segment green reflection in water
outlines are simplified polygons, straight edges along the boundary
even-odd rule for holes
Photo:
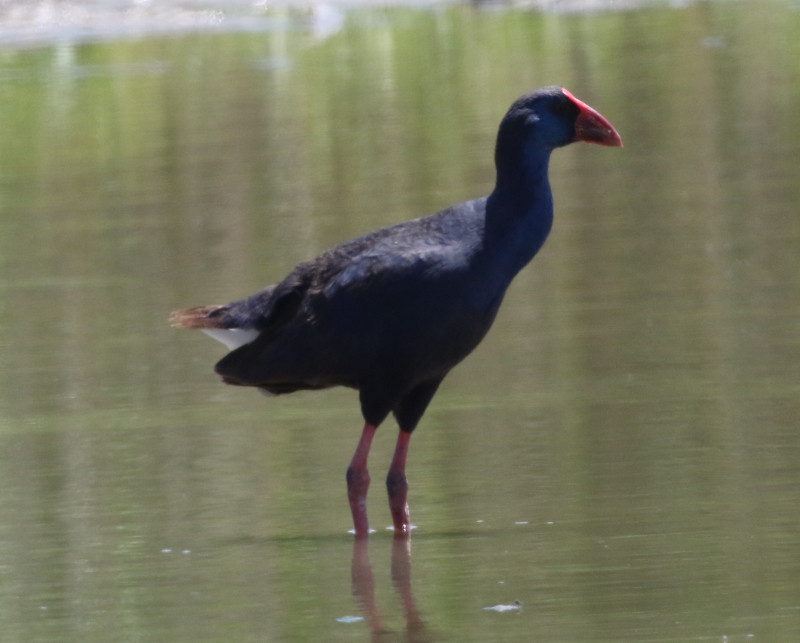
[[[172,308],[237,298],[285,275],[296,263],[356,234],[489,192],[493,181],[491,150],[498,121],[513,98],[536,85],[561,83],[609,117],[626,141],[623,151],[573,145],[553,158],[556,228],[544,251],[514,284],[493,331],[479,350],[447,379],[414,438],[409,468],[414,523],[413,579],[419,608],[435,634],[460,641],[796,640],[800,631],[800,441],[800,181],[800,13],[781,3],[709,3],[577,16],[451,8],[350,11],[342,30],[321,41],[305,31],[170,38],[13,51],[0,54],[0,329],[0,570],[0,630],[13,640],[365,640],[365,626],[334,621],[359,609],[350,592],[351,541],[343,475],[361,426],[357,403],[350,390],[268,399],[219,385],[210,369],[221,349],[203,337],[171,330],[164,321]],[[402,611],[390,585],[388,537],[373,538],[372,562],[387,626],[402,629]],[[371,509],[376,526],[389,521],[380,484],[395,439],[388,423],[374,446]],[[496,615],[481,608],[518,600],[523,612]]]

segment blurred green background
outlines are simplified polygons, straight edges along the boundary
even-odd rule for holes
[[[224,349],[203,335],[172,330],[165,321],[173,308],[236,300],[282,278],[295,264],[355,235],[491,192],[495,129],[512,100],[538,85],[561,84],[612,121],[626,143],[623,150],[577,145],[555,152],[551,169],[557,220],[547,246],[514,283],[491,333],[479,349],[447,378],[412,441],[408,472],[413,523],[413,584],[431,641],[795,641],[800,637],[800,215],[800,12],[796,3],[742,1],[607,7],[583,13],[485,4],[259,10],[258,21],[214,32],[58,38],[34,45],[0,41],[0,631],[8,641],[368,641],[368,627],[334,620],[362,609],[349,587],[352,547],[344,475],[362,424],[355,392],[337,390],[271,399],[219,384],[211,368]],[[390,535],[379,531],[371,542],[378,597],[391,630],[403,631],[403,615],[389,574]],[[381,481],[391,456],[396,428],[388,421],[375,441],[370,512],[375,527],[390,523]],[[517,600],[524,610],[498,614],[481,608]]]

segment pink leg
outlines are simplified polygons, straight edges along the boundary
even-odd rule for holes
[[[411,529],[407,497],[408,485],[405,473],[406,462],[411,434],[400,430],[394,455],[386,480],[389,498],[389,503],[394,525],[395,536],[409,534]]]
[[[366,504],[366,499],[370,478],[367,468],[367,461],[372,441],[377,427],[367,423],[364,428],[357,448],[347,472],[348,496],[357,537],[366,537],[369,532]]]

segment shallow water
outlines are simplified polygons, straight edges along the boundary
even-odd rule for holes
[[[343,10],[340,28],[321,35],[294,13],[286,28],[249,33],[196,34],[0,51],[0,331],[0,628],[6,641],[360,641],[364,640],[551,641],[797,641],[800,634],[800,181],[800,13],[790,4],[737,2],[571,15],[467,7]],[[487,193],[493,185],[492,150],[497,123],[512,100],[532,87],[561,83],[610,119],[626,142],[623,150],[576,144],[553,155],[556,226],[544,250],[513,284],[493,330],[479,349],[447,378],[412,441],[408,471],[414,531],[410,551],[393,544],[382,484],[396,434],[391,422],[379,430],[371,459],[374,486],[368,502],[375,533],[367,548],[354,550],[343,476],[362,426],[355,393],[339,389],[272,399],[220,385],[210,369],[224,349],[202,335],[170,329],[165,320],[172,308],[237,299],[281,278],[297,263],[360,233]]]

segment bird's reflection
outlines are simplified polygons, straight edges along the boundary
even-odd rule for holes
[[[399,534],[393,538],[391,568],[391,576],[393,584],[400,597],[403,607],[406,624],[405,632],[394,632],[385,628],[375,601],[375,582],[369,555],[369,542],[367,537],[355,537],[352,565],[352,580],[353,592],[363,611],[364,618],[370,629],[373,642],[387,643],[391,641],[407,641],[411,643],[426,643],[434,640],[426,629],[415,602],[411,580],[411,535]]]

